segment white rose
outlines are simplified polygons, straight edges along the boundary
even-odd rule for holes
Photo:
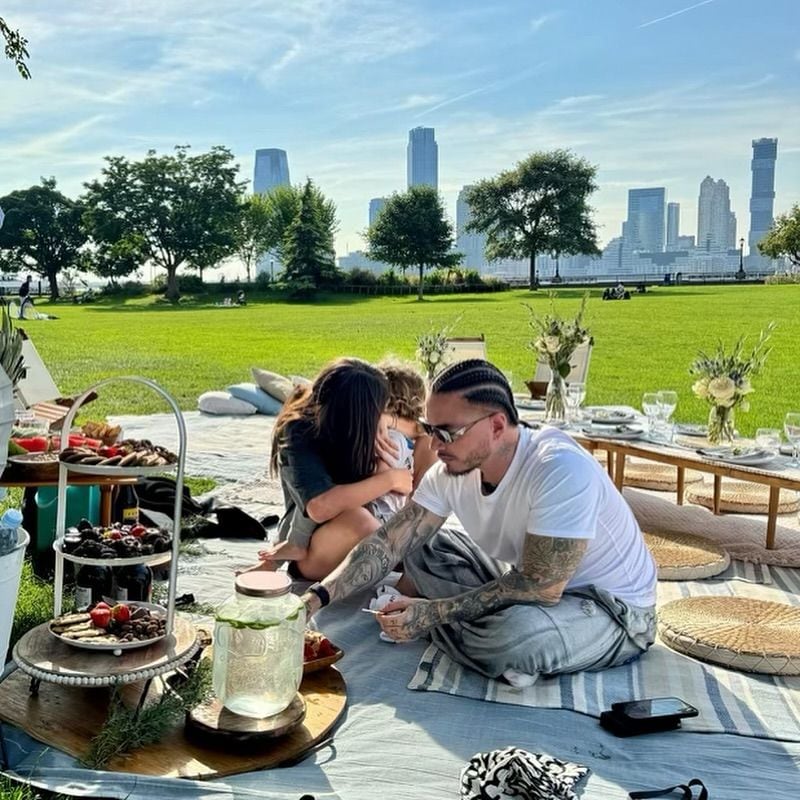
[[[545,347],[548,353],[554,354],[558,352],[561,346],[560,338],[556,336],[546,336],[544,340]]]
[[[704,377],[693,383],[692,390],[696,396],[703,400],[708,399],[709,395],[708,387],[709,381],[709,377]]]
[[[738,393],[741,395],[746,395],[752,392],[753,388],[749,380],[750,379],[743,379],[738,388]]]
[[[732,401],[737,390],[736,385],[732,379],[726,376],[721,376],[710,380],[708,386],[708,391],[712,398],[721,406],[728,407],[732,406]]]
[[[439,363],[440,359],[440,354],[436,352],[432,352],[429,357],[429,361],[431,365],[435,365]]]
[[[546,353],[547,351],[546,345],[544,339],[540,337],[534,341],[533,345],[536,351],[540,353]]]

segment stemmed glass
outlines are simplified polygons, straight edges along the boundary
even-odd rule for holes
[[[647,418],[648,424],[648,431],[650,435],[655,435],[656,423],[660,409],[658,398],[658,394],[654,392],[648,392],[643,394],[642,401],[642,410]]]
[[[796,412],[791,412],[786,415],[784,422],[784,432],[793,449],[793,454],[789,465],[793,467],[800,467],[800,413]]]
[[[778,455],[781,442],[781,433],[779,429],[762,428],[756,430],[755,443],[757,447],[773,456]]]
[[[672,442],[672,428],[671,417],[678,403],[678,396],[675,391],[667,390],[660,390],[657,395],[659,409],[658,414],[659,421],[661,425],[664,437],[668,442]]]
[[[567,390],[566,401],[569,412],[570,421],[577,421],[579,417],[580,408],[585,398],[586,392],[585,384],[581,382],[573,382],[568,385]]]

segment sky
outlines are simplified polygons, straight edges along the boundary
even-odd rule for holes
[[[799,0],[601,0],[350,0],[52,0],[2,0],[0,14],[29,39],[31,81],[21,80],[10,62],[0,61],[0,195],[38,182],[41,176],[54,176],[65,194],[79,196],[84,182],[99,176],[106,155],[140,158],[151,148],[163,153],[182,143],[199,152],[221,143],[233,151],[244,179],[252,180],[254,151],[265,146],[286,149],[293,183],[311,177],[338,206],[337,254],[363,248],[369,199],[405,189],[408,129],[421,125],[435,128],[439,149],[439,188],[451,218],[460,187],[509,168],[533,151],[565,147],[598,166],[599,191],[592,197],[602,244],[620,233],[629,187],[666,186],[668,200],[681,203],[681,234],[696,233],[697,194],[706,174],[728,181],[740,237],[748,235],[751,139],[777,136],[776,213],[800,201],[800,12]]]

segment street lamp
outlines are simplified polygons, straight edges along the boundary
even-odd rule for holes
[[[270,283],[274,283],[274,260],[270,258]]]
[[[556,252],[555,257],[555,273],[552,279],[552,283],[556,283],[557,284],[562,282],[562,279],[560,275],[560,268],[559,264],[560,254]]]
[[[744,238],[740,238],[739,243],[739,267],[737,272],[735,276],[737,280],[744,280],[746,277],[746,275],[743,264],[743,258]]]

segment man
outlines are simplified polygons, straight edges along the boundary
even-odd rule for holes
[[[19,307],[19,319],[24,319],[24,309],[29,303],[33,308],[33,301],[30,292],[32,276],[28,275],[25,281],[21,285],[19,289],[20,306]]]
[[[510,388],[502,372],[489,362],[475,359],[451,365],[433,383],[423,427],[432,435],[439,462],[427,471],[410,503],[378,530],[354,548],[342,564],[323,581],[311,587],[303,598],[311,615],[328,602],[375,584],[401,560],[417,595],[388,604],[378,619],[385,633],[397,641],[426,634],[452,658],[491,677],[503,676],[516,685],[530,684],[538,675],[608,668],[640,656],[654,641],[656,568],[630,509],[597,461],[564,433],[550,427],[538,432],[520,425]],[[452,512],[470,536],[441,527]]]

